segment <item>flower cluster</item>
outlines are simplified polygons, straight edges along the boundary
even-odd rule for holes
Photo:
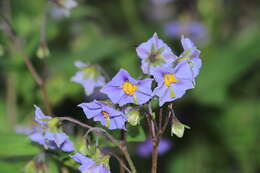
[[[137,54],[141,60],[141,68],[145,77],[133,78],[125,69],[121,69],[107,84],[99,66],[86,64],[82,62],[78,61],[74,65],[80,69],[70,80],[83,85],[86,95],[90,95],[98,88],[100,88],[100,92],[106,95],[106,100],[98,100],[94,99],[89,102],[84,102],[78,105],[83,111],[87,119],[100,122],[102,126],[104,126],[110,130],[120,129],[122,138],[126,137],[126,140],[131,139],[131,136],[125,136],[125,132],[129,126],[136,126],[141,124],[140,122],[142,114],[146,114],[149,129],[151,138],[139,140],[144,142],[138,144],[138,154],[144,157],[149,156],[154,148],[158,146],[158,153],[162,154],[168,151],[172,145],[170,141],[161,137],[165,130],[170,120],[172,121],[171,133],[181,138],[184,133],[184,129],[189,127],[179,121],[175,115],[172,108],[172,104],[164,105],[182,97],[187,90],[195,87],[195,79],[198,75],[202,64],[200,57],[200,52],[191,40],[182,36],[181,40],[183,51],[179,56],[176,56],[168,45],[158,38],[156,33],[148,41],[140,44],[136,49]],[[136,172],[123,143],[116,139],[106,131],[99,128],[93,128],[78,121],[67,117],[53,118],[43,113],[39,107],[35,106],[35,120],[38,124],[29,138],[33,141],[43,145],[46,149],[61,150],[65,152],[70,152],[70,159],[80,164],[79,169],[82,173],[110,173],[109,162],[109,155],[104,155],[100,152],[97,140],[95,146],[84,141],[80,148],[75,148],[73,142],[69,140],[69,137],[58,128],[58,122],[62,120],[69,120],[88,129],[87,136],[89,131],[98,130],[98,135],[102,131],[111,142],[117,146],[125,156],[131,169],[131,172]],[[159,100],[160,111],[155,111],[152,104],[156,102],[158,106],[157,100]],[[166,111],[168,111],[168,116],[162,117]],[[168,108],[165,112],[164,108]]]

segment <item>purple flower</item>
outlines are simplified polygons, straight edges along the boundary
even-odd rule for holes
[[[200,52],[191,40],[182,36],[181,42],[184,50],[182,54],[181,54],[177,60],[177,62],[184,62],[189,64],[191,68],[193,75],[194,79],[199,73],[199,71],[201,67],[202,63],[200,57],[199,59]]]
[[[50,116],[44,114],[40,108],[38,106],[34,105],[35,109],[35,121],[42,126],[47,127],[47,125],[48,121],[52,119]]]
[[[79,168],[79,170],[83,173],[110,173],[109,167],[103,163],[97,163],[92,159],[85,156],[80,153],[77,153],[74,155],[70,157],[75,160],[77,162],[81,164]]]
[[[137,153],[142,157],[147,157],[151,155],[153,149],[152,140],[150,138],[145,141],[138,144],[137,149]],[[158,147],[158,154],[161,155],[167,152],[172,147],[172,143],[168,139],[162,138],[160,141],[160,143]]]
[[[73,143],[71,142],[66,134],[62,132],[53,132],[47,131],[44,136],[47,146],[51,148],[49,149],[60,149],[65,152],[71,152],[75,150],[74,147]],[[53,147],[50,147],[51,146]]]
[[[207,28],[201,22],[195,21],[176,21],[172,22],[167,22],[169,23],[165,24],[164,29],[166,34],[172,37],[178,37],[182,35],[188,36],[197,41],[200,43],[204,44],[206,43],[208,39]]]
[[[143,71],[143,73],[148,74],[156,67],[171,63],[172,62],[177,58],[176,55],[174,55],[170,47],[167,46],[162,40],[158,38],[157,34],[155,33],[152,38],[148,40],[148,41],[141,44],[136,48],[137,54],[140,58],[142,61],[142,65],[141,67]]]
[[[112,130],[113,129],[125,129],[125,123],[127,119],[127,118],[123,113],[123,112],[117,110],[103,103],[102,103],[95,100],[94,101],[87,103],[82,103],[78,106],[82,108],[85,114],[88,119],[94,118],[94,121],[100,121],[102,125],[106,126],[107,127]]]
[[[76,61],[78,62],[75,62],[75,66],[82,70],[78,72],[71,78],[72,81],[80,84],[84,87],[86,95],[91,95],[96,87],[102,87],[105,83],[105,79],[98,70],[95,66],[88,65],[80,61]]]
[[[191,69],[188,63],[180,63],[174,68],[169,67],[159,68],[154,71],[152,75],[153,75],[157,83],[157,87],[154,89],[153,94],[159,97],[159,105],[161,106],[166,102],[174,101],[175,100],[183,96],[186,90],[189,89],[194,88],[193,81],[193,74]]]
[[[122,106],[128,103],[133,103],[138,104],[140,105],[145,103],[150,100],[152,92],[151,88],[152,80],[153,79],[136,80],[130,76],[128,72],[124,69],[120,69],[120,71],[114,76],[112,80],[101,89],[101,92],[105,93],[110,99],[114,104],[119,104],[119,106]]]
[[[34,104],[35,110],[35,119],[39,124],[41,126],[37,126],[35,127],[33,133],[28,137],[34,142],[36,142],[43,146],[47,149],[60,149],[65,152],[70,152],[74,151],[74,146],[72,142],[71,142],[66,134],[62,132],[51,132],[48,126],[48,121],[50,121],[53,119],[49,116],[46,116],[41,110],[40,108],[35,105]]]

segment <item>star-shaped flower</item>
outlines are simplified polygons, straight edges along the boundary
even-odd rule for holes
[[[140,58],[142,60],[141,64],[142,63],[141,67],[143,71],[143,73],[148,74],[150,74],[154,68],[156,68],[172,62],[177,58],[177,56],[173,54],[172,49],[160,39],[158,37],[156,33],[155,33],[152,38],[148,40],[148,41],[141,44],[136,48],[137,54]]]
[[[101,90],[102,93],[105,93],[114,104],[119,104],[119,106],[122,106],[128,103],[132,103],[140,105],[145,103],[150,100],[152,93],[151,87],[152,81],[152,79],[136,80],[130,76],[128,72],[124,69],[120,69],[120,71],[115,75],[111,81],[104,86]]]
[[[182,64],[179,64],[174,68],[169,67],[159,68],[155,70],[152,74],[154,77],[157,83],[157,87],[154,89],[153,94],[159,97],[159,105],[161,106],[166,102],[174,101],[175,100],[183,96],[184,95],[186,90],[189,89],[194,88],[193,81],[193,75],[190,67],[189,64],[185,63],[180,63]]]
[[[127,119],[127,118],[122,112],[115,109],[106,104],[94,100],[93,102],[87,103],[82,103],[78,106],[82,108],[85,114],[88,119],[94,118],[94,121],[100,121],[102,125],[106,126],[107,127],[112,130],[113,129],[125,129],[125,123]]]

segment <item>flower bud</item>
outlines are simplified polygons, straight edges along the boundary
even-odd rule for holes
[[[177,118],[173,118],[171,130],[171,135],[175,134],[177,137],[182,138],[185,130],[185,128],[190,129],[190,127],[186,125],[181,123]]]

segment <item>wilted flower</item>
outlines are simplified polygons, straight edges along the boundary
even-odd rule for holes
[[[125,129],[125,123],[127,119],[127,118],[122,112],[115,109],[106,104],[93,100],[95,101],[93,101],[89,103],[82,103],[78,106],[82,108],[85,114],[88,119],[93,118],[94,118],[94,121],[100,121],[102,125],[106,126],[107,127],[112,130],[113,129]]]
[[[137,147],[137,151],[138,155],[140,155],[142,157],[147,157],[151,155],[153,148],[152,140],[150,138],[143,142],[140,142]],[[172,146],[172,145],[171,141],[165,138],[163,138],[160,140],[160,144],[158,146],[158,154],[161,155],[167,152]]]
[[[182,123],[175,117],[174,117],[172,121],[171,131],[171,135],[175,134],[177,137],[182,138],[184,134],[185,128],[190,129],[190,127]]]
[[[28,137],[34,142],[36,142],[43,146],[47,149],[60,149],[65,152],[70,152],[74,151],[74,147],[72,142],[71,142],[66,134],[62,132],[52,132],[49,127],[48,125],[50,125],[48,123],[56,119],[53,119],[49,116],[44,115],[40,108],[35,105],[35,120],[38,122],[40,126],[35,127],[33,133]]]
[[[184,95],[186,90],[189,89],[194,88],[193,83],[193,76],[192,71],[190,67],[187,63],[176,64],[178,65],[174,68],[168,67],[160,68],[156,69],[152,74],[154,77],[157,83],[158,84],[156,88],[154,89],[153,94],[159,97],[159,105],[161,106],[166,102],[174,101],[175,100],[183,96]]]
[[[172,37],[179,37],[182,35],[188,36],[199,43],[205,44],[206,43],[208,38],[207,29],[205,25],[203,25],[203,23],[196,21],[175,21],[171,22],[165,23],[164,30],[166,34]]]
[[[185,62],[189,64],[191,68],[193,73],[193,77],[196,77],[199,73],[199,71],[201,67],[202,63],[200,57],[199,59],[200,52],[191,40],[182,36],[181,42],[184,50],[182,54],[181,54],[177,60],[177,62]]]
[[[82,70],[78,72],[70,79],[73,81],[80,84],[84,87],[86,95],[91,95],[96,87],[101,87],[105,84],[105,80],[104,76],[102,76],[100,71],[94,66],[88,65],[80,61],[76,61],[75,64],[75,66]]]
[[[143,71],[143,73],[148,74],[155,68],[163,65],[168,64],[172,62],[177,58],[176,55],[174,55],[170,47],[167,46],[162,40],[158,38],[157,34],[155,33],[152,38],[148,40],[148,41],[141,44],[136,48],[137,54],[142,60],[142,64],[141,67]]]
[[[79,168],[79,170],[83,173],[110,173],[110,169],[109,169],[108,165],[106,165],[103,163],[97,163],[92,159],[87,157],[80,153],[77,153],[74,155],[70,157],[75,160],[77,162],[81,164]]]
[[[104,86],[101,90],[101,92],[105,93],[114,104],[119,104],[119,106],[122,106],[128,103],[133,103],[141,105],[142,104],[146,103],[151,97],[152,91],[151,89],[152,79],[136,80],[130,76],[128,72],[124,69],[120,69],[120,71],[115,75],[111,81]]]

